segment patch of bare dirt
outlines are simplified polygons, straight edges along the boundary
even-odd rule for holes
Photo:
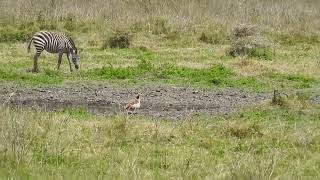
[[[267,100],[271,100],[271,94],[263,93],[256,93],[235,89],[229,89],[216,91],[196,90],[189,88],[167,87],[143,87],[137,88],[101,87],[84,87],[59,87],[25,88],[0,87],[0,103],[16,107],[38,107],[52,111],[69,107],[78,107],[85,108],[94,113],[115,114],[125,112],[124,107],[129,100],[135,97],[136,94],[142,93],[141,108],[135,112],[138,114],[155,117],[161,117],[171,119],[177,119],[198,114],[219,115],[223,115],[231,113],[242,108],[258,105]]]

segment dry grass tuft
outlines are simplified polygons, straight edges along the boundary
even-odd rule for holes
[[[261,128],[258,124],[254,123],[246,123],[243,122],[239,123],[234,123],[230,126],[227,128],[226,132],[229,133],[231,134],[229,135],[236,137],[240,139],[247,138],[255,137],[259,137],[263,136],[262,131],[261,133]]]
[[[277,90],[274,90],[273,95],[273,97],[271,103],[273,105],[279,106],[283,106],[287,105],[287,97],[283,96],[285,95],[281,93]]]
[[[256,27],[251,25],[240,25],[240,26],[235,28],[233,31],[233,36],[237,38],[242,38],[256,35],[257,33],[258,32]]]
[[[113,25],[118,26],[130,26],[141,22],[148,24],[158,17],[181,29],[187,30],[194,29],[200,26],[206,27],[213,24],[222,24],[232,28],[239,23],[246,24],[253,24],[261,27],[265,27],[288,32],[290,31],[303,32],[314,32],[319,30],[319,6],[320,4],[318,0],[289,0],[275,1],[253,0],[242,1],[226,0],[191,0],[187,1],[167,0],[152,0],[146,1],[124,0],[108,0],[104,1],[98,0],[89,1],[67,0],[41,0],[37,1],[33,0],[13,0],[11,1],[0,1],[0,9],[1,7],[0,17],[3,17],[4,21],[12,21],[33,22],[38,19],[45,24],[49,24],[53,21],[60,21],[69,17],[74,17],[73,20],[76,24],[81,20],[94,22],[98,22],[109,27]],[[163,32],[168,30],[163,26],[164,21],[159,20],[157,32]],[[67,25],[68,28],[73,29],[77,26]],[[239,28],[239,33],[242,34],[242,30],[248,28],[246,27],[241,30]],[[244,32],[249,32],[248,29]]]
[[[227,54],[232,56],[235,57],[240,56],[244,56],[255,57],[261,59],[265,59],[270,60],[272,57],[272,52],[270,48],[271,47],[271,43],[269,39],[263,36],[257,31],[255,27],[251,26],[243,26],[243,25],[238,28],[235,28],[233,32],[233,37],[231,41],[231,45],[230,49],[227,50]]]
[[[102,48],[103,49],[105,49],[109,47],[112,48],[129,48],[131,44],[132,39],[130,33],[126,31],[123,31],[117,30],[108,40],[103,43]]]
[[[271,104],[275,106],[285,107],[286,108],[297,109],[301,110],[306,109],[311,106],[310,105],[309,101],[309,97],[308,95],[301,92],[299,92],[288,94],[281,92],[278,90],[274,90],[273,98],[272,99]]]
[[[210,44],[223,44],[227,42],[228,40],[228,38],[224,32],[220,31],[205,31],[203,32],[202,32],[199,38],[200,41]]]

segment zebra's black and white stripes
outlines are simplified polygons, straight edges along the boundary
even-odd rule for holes
[[[50,53],[57,53],[58,55],[58,62],[57,69],[59,69],[61,64],[63,54],[66,54],[69,62],[70,70],[71,71],[72,71],[72,63],[75,65],[75,68],[78,69],[80,65],[80,59],[77,48],[76,47],[73,40],[68,36],[63,34],[56,33],[56,32],[41,31],[34,34],[28,46],[28,51],[30,51],[30,48],[32,41],[36,49],[36,52],[34,56],[34,63],[33,72],[38,72],[38,59],[43,50],[45,50]]]

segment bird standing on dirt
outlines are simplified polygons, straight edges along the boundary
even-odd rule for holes
[[[140,101],[141,99],[140,94],[138,94],[135,99],[134,99],[130,101],[129,102],[125,108],[128,112],[132,112],[132,110],[134,111],[136,109],[140,108],[140,104],[141,106]]]

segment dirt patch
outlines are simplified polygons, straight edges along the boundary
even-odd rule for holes
[[[17,89],[5,87],[0,87],[0,103],[17,107],[40,107],[52,111],[68,107],[80,107],[85,108],[94,113],[115,114],[125,112],[124,107],[127,101],[135,97],[136,94],[142,93],[141,107],[137,112],[138,114],[156,117],[160,117],[172,119],[177,119],[198,114],[219,115],[228,114],[244,107],[256,105],[271,99],[270,94],[264,93],[255,93],[234,89],[229,89],[218,91],[214,91],[196,90],[188,88],[168,87],[153,87],[131,88],[101,87],[80,87],[74,88],[56,87],[34,88]],[[15,92],[12,96],[11,98],[9,94]]]

